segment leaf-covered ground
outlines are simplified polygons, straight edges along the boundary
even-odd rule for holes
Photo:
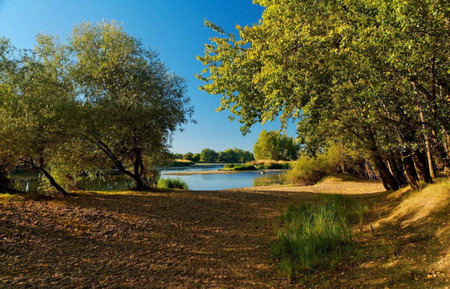
[[[293,288],[297,287],[338,288],[401,288],[405,286],[418,288],[446,286],[449,276],[430,267],[447,255],[444,239],[437,239],[432,232],[412,231],[405,234],[394,227],[375,226],[375,234],[366,228],[358,235],[358,255],[348,257],[336,272],[327,271],[297,278],[290,284],[280,275],[271,254],[271,247],[279,225],[278,216],[291,202],[303,202],[312,200],[318,195],[306,192],[262,192],[256,191],[190,192],[168,191],[143,193],[81,193],[75,197],[34,199],[14,197],[0,203],[0,287],[5,288]],[[385,200],[375,217],[386,216],[399,200],[387,202],[386,195],[370,194],[363,199]]]

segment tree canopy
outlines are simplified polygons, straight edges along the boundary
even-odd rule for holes
[[[294,143],[293,138],[284,135],[277,131],[269,131],[263,130],[259,135],[258,141],[254,144],[254,151],[256,159],[263,160],[295,160],[299,156],[297,156],[299,148]]]
[[[255,2],[266,8],[260,22],[252,26],[243,27],[237,26],[238,35],[227,33],[211,23],[205,23],[221,35],[211,39],[211,43],[206,45],[204,56],[198,58],[206,67],[198,77],[206,83],[201,88],[208,93],[222,95],[220,110],[228,110],[240,120],[244,134],[254,123],[268,121],[279,117],[284,124],[291,118],[298,119],[300,136],[306,140],[323,141],[334,137],[357,145],[362,152],[367,152],[378,170],[386,188],[397,189],[407,181],[414,186],[420,181],[430,182],[436,161],[444,167],[450,168],[448,156],[450,113],[450,68],[449,59],[450,51],[449,6],[445,0],[371,1],[300,1],[282,0],[272,1],[260,0]]]
[[[0,42],[0,60],[1,69],[0,96],[0,125],[1,129],[0,150],[2,155],[15,156],[13,163],[25,165],[45,175],[56,189],[64,194],[65,190],[53,177],[61,174],[73,180],[84,171],[114,168],[134,180],[136,190],[150,189],[154,184],[151,169],[157,164],[170,157],[169,149],[172,133],[191,118],[193,110],[186,95],[186,86],[183,79],[169,71],[154,51],[144,48],[141,41],[125,33],[121,27],[114,23],[103,22],[97,24],[83,23],[75,27],[67,43],[61,43],[55,36],[39,35],[34,50],[21,50],[14,48],[6,39]]]

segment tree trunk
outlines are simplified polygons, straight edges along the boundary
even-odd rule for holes
[[[431,176],[430,173],[427,161],[426,154],[417,149],[413,154],[413,159],[419,181],[422,181],[426,183],[432,183],[433,181]]]
[[[422,125],[423,134],[425,142],[426,155],[428,166],[428,170],[431,177],[431,178],[435,178],[434,165],[430,143],[430,139],[427,128],[425,124],[426,121],[422,110],[421,106],[419,106],[419,114]]]
[[[0,193],[8,193],[10,194],[21,193],[21,191],[15,189],[12,184],[10,180],[6,175],[4,172],[0,172]]]
[[[402,164],[395,156],[391,156],[388,160],[388,163],[391,170],[391,173],[394,175],[398,182],[400,186],[400,187],[404,187],[408,182],[406,176],[405,178],[404,170]]]
[[[124,165],[120,159],[114,154],[107,144],[102,141],[97,137],[93,136],[95,140],[90,140],[96,144],[98,148],[106,154],[111,160],[114,164],[117,169],[125,175],[133,179],[135,185],[134,189],[138,191],[142,191],[150,189],[147,185],[143,177],[144,175],[142,156],[138,151],[134,150],[133,172],[129,171]]]
[[[74,177],[70,175],[66,174],[65,177],[69,182],[70,183],[70,187],[75,190],[85,191],[84,190],[84,189]]]
[[[384,186],[386,190],[398,190],[400,187],[398,182],[394,176],[392,175],[387,166],[384,162],[382,158],[377,151],[372,151],[372,158],[375,165],[375,166],[379,172],[381,178]]]
[[[450,173],[450,159],[449,155],[450,147],[450,136],[444,128],[443,131],[443,141],[436,144],[436,149],[442,159],[444,172],[449,173]]]
[[[148,185],[143,178],[145,175],[144,170],[145,170],[142,158],[142,154],[140,150],[137,148],[133,150],[134,152],[134,171],[135,179],[134,177],[136,187],[134,188],[138,191],[142,191],[150,189]]]
[[[41,168],[40,166],[39,171],[42,172],[49,181],[52,186],[62,195],[65,196],[70,195],[66,190],[59,185],[47,170],[45,170],[42,166]]]
[[[412,157],[412,155],[409,151],[405,151],[402,158],[404,170],[406,174],[408,181],[412,188],[416,189],[417,190],[419,189],[418,182],[418,178],[417,174]]]
[[[398,182],[394,176],[392,175],[379,152],[373,131],[368,129],[367,137],[369,142],[369,148],[371,153],[371,157],[374,164],[379,173],[382,180],[384,186],[386,190],[398,190],[400,187]]]

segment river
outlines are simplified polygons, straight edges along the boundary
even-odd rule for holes
[[[160,168],[161,178],[168,179],[181,179],[187,184],[190,190],[220,190],[247,187],[275,184],[281,183],[283,173],[279,171],[268,171],[263,174],[259,171],[247,171],[234,174],[195,174],[196,171],[216,171],[224,167],[222,165],[195,165],[187,167],[165,168]],[[79,183],[86,190],[101,191],[127,190],[133,186],[131,179],[121,175],[111,175],[98,179],[91,180],[85,179]],[[17,188],[23,191],[36,191],[40,184],[39,175],[34,173],[20,173],[12,176],[12,180]],[[170,175],[175,172],[188,172],[193,174],[185,175]]]

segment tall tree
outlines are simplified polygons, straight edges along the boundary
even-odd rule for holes
[[[153,186],[148,175],[149,168],[170,155],[168,151],[172,133],[182,124],[188,121],[193,111],[186,96],[186,88],[184,80],[169,71],[161,61],[156,53],[143,47],[141,41],[125,33],[121,27],[114,23],[101,22],[97,24],[83,23],[73,30],[69,45],[74,61],[71,74],[76,81],[79,93],[85,107],[85,126],[84,134],[87,139],[107,156],[115,167],[127,176],[133,179],[136,190],[144,190]]]
[[[200,153],[200,160],[203,162],[217,162],[219,154],[215,151],[211,149],[207,148],[204,148]]]
[[[416,174],[420,180],[431,182],[429,166],[423,152],[427,151],[427,139],[443,145],[449,121],[447,84],[448,80],[449,6],[440,0],[378,1],[319,1],[261,0],[255,2],[267,8],[259,24],[249,27],[238,27],[239,37],[227,33],[211,23],[206,24],[223,36],[211,38],[213,43],[206,45],[205,55],[198,58],[206,67],[200,79],[207,83],[202,88],[209,93],[222,95],[221,109],[228,109],[239,118],[245,133],[253,123],[267,121],[279,116],[283,122],[290,118],[299,119],[301,129],[307,128],[314,133],[323,133],[318,139],[340,136],[351,142],[358,141],[361,149],[368,154],[378,170],[387,189],[397,189],[402,183],[395,172],[393,159],[401,159],[406,173],[412,175]],[[446,162],[446,151],[440,148],[440,159]],[[440,93],[431,98],[428,94],[433,90]],[[421,91],[424,86],[428,86],[428,93]],[[413,10],[417,6],[424,11]]]
[[[70,80],[64,72],[68,59],[67,54],[56,45],[56,39],[47,36],[39,35],[35,49],[31,51],[16,51],[9,67],[2,72],[2,86],[5,87],[1,96],[0,110],[1,148],[8,151],[10,155],[14,155],[24,164],[44,175],[55,189],[62,194],[67,194],[66,190],[56,181],[51,172],[51,163],[62,147],[70,141],[70,137],[77,126],[76,111],[77,107],[74,90]]]
[[[258,139],[254,146],[254,152],[257,159],[282,160],[294,160],[297,156],[297,152],[298,148],[294,144],[294,142],[292,138],[282,134],[277,131],[269,131],[263,130],[259,135]]]

